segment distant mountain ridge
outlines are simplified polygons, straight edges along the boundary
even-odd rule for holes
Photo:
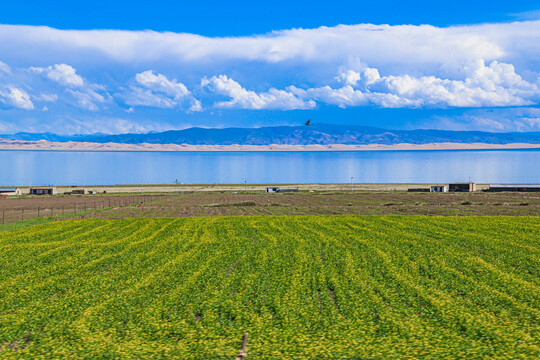
[[[103,143],[140,144],[144,143],[155,144],[221,145],[331,145],[335,144],[358,145],[380,144],[387,145],[397,144],[462,143],[506,144],[519,143],[540,144],[540,132],[520,133],[497,133],[473,131],[423,130],[390,130],[373,127],[323,124],[317,124],[310,126],[280,126],[253,128],[190,128],[182,130],[173,130],[162,132],[152,132],[144,134],[128,134],[110,135],[100,134],[63,136],[50,133],[19,133],[11,135],[0,135],[0,138],[16,140],[63,142],[71,141]]]
[[[0,139],[22,140],[29,141],[36,141],[43,140],[53,142],[83,141],[92,141],[93,139],[105,136],[110,136],[110,135],[101,133],[87,134],[63,135],[59,135],[52,133],[48,132],[44,133],[38,133],[21,132],[13,134],[0,134]]]

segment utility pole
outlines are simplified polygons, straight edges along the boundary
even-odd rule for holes
[[[141,176],[141,193],[143,193],[143,181]]]
[[[247,194],[247,176],[245,179],[245,191]]]
[[[351,192],[353,192],[353,181],[354,177],[351,177]]]

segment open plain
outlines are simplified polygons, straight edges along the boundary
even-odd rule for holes
[[[376,192],[328,192],[322,193],[260,194],[206,193],[196,193],[179,196],[160,201],[146,203],[135,206],[116,208],[84,216],[108,219],[156,217],[228,216],[313,215],[343,215],[347,214],[364,215],[444,215],[448,216],[485,215],[540,215],[540,193],[438,193]]]
[[[98,218],[102,219],[176,217],[222,216],[318,215],[434,215],[451,216],[484,215],[531,216],[540,215],[540,193],[485,192],[463,193],[422,193],[398,191],[325,191],[269,194],[255,191],[242,192],[239,187],[233,187],[236,191],[190,191],[159,193],[134,193],[106,194],[79,196],[60,196],[0,198],[0,224],[38,217],[55,217],[60,220],[64,214],[75,215],[79,218]]]
[[[0,233],[0,356],[4,359],[68,358],[73,359],[235,359],[246,331],[249,335],[246,359],[307,359],[312,358],[357,359],[421,358],[426,359],[532,359],[540,357],[539,338],[540,307],[539,241],[540,223],[538,217],[321,216],[227,217],[172,219],[69,220]]]
[[[70,196],[0,198],[0,211],[35,216],[35,207],[39,205],[42,217],[0,225],[0,357],[7,359],[69,358],[74,359],[234,359],[241,346],[243,334],[248,332],[247,359],[360,359],[419,358],[531,359],[540,357],[539,334],[540,193],[420,193],[400,191],[307,191],[271,194],[250,191],[242,193],[237,185],[234,191],[205,191],[140,195],[135,193]],[[52,209],[76,209],[67,216]]]

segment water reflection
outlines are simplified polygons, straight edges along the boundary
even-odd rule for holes
[[[52,184],[57,185],[100,184],[172,183],[177,179],[184,183],[243,183],[246,177],[249,183],[347,183],[353,176],[356,183],[430,183],[472,180],[481,183],[540,183],[540,150],[481,150],[475,151],[379,151],[357,152],[63,152],[41,151],[0,151],[0,185]]]

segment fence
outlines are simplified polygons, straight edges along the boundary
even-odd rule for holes
[[[140,195],[142,196],[109,197],[103,197],[100,199],[92,199],[92,201],[75,201],[71,203],[63,204],[54,204],[55,198],[50,199],[51,205],[44,204],[27,207],[21,207],[9,209],[4,209],[0,210],[0,224],[2,225],[34,218],[51,217],[59,217],[103,209],[111,207],[119,207],[130,206],[136,204],[141,204],[158,200],[168,199],[178,196],[164,195]]]

